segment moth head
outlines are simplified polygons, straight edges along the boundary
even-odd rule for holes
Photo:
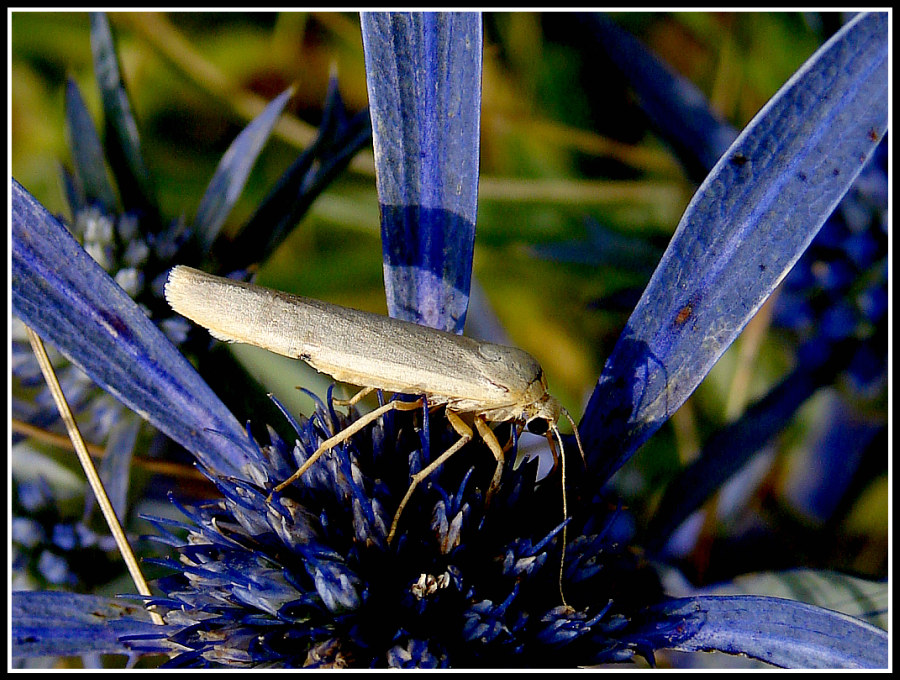
[[[560,452],[562,449],[562,440],[558,425],[559,418],[564,417],[568,420],[572,427],[578,449],[582,459],[586,465],[585,456],[577,425],[566,409],[554,398],[546,393],[543,398],[530,406],[525,415],[525,425],[529,432],[542,436],[546,436],[551,443],[551,447],[558,443]],[[553,437],[557,440],[554,444]]]

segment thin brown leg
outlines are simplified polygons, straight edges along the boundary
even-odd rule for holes
[[[377,389],[372,387],[366,387],[357,392],[355,395],[346,400],[338,399],[332,399],[333,403],[340,406],[352,406]]]
[[[473,438],[473,432],[457,414],[447,409],[446,414],[448,420],[460,437],[458,441],[427,466],[412,476],[410,485],[395,514],[388,536],[388,543],[391,543],[396,531],[401,514],[416,487],[436,469]]]
[[[488,506],[493,495],[499,487],[503,469],[505,457],[503,449],[493,431],[487,424],[482,416],[475,416],[474,423],[482,439],[491,451],[497,461],[497,465],[492,480],[485,497],[485,505]]]
[[[301,477],[324,453],[348,439],[354,434],[389,411],[394,410],[413,410],[421,407],[423,403],[420,399],[413,402],[408,402],[396,400],[391,401],[384,405],[361,417],[343,430],[324,441],[303,465],[289,478],[275,487],[273,491],[266,501],[271,501],[273,495],[280,492],[286,487]]]

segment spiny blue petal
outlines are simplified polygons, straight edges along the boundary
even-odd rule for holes
[[[141,420],[136,414],[121,409],[117,420],[112,423],[106,445],[104,456],[99,465],[99,472],[108,497],[118,517],[125,517],[128,509],[127,500],[130,478],[131,464]],[[91,494],[86,502],[93,503],[93,495]]]
[[[387,661],[390,668],[449,668],[449,659],[443,651],[435,651],[429,648],[429,642],[413,639],[406,642],[406,646],[397,645],[389,650],[387,654]],[[431,643],[440,649],[440,644],[433,641]]]
[[[319,561],[309,571],[314,580],[316,590],[326,607],[333,613],[341,613],[357,609],[361,605],[365,586],[356,574],[350,569],[338,561]]]
[[[816,52],[760,112],[721,159],[693,198],[662,260],[604,368],[583,419],[582,439],[597,481],[602,484],[683,403],[793,265],[849,187],[887,129],[887,14],[860,14]]]
[[[238,199],[246,183],[247,178],[268,138],[284,107],[293,93],[293,88],[289,88],[267,105],[263,111],[246,126],[232,143],[221,159],[199,204],[193,225],[194,232],[204,253],[209,251],[227,217]]]
[[[812,432],[807,445],[814,458],[807,458],[810,464],[798,466],[803,469],[791,475],[786,486],[786,495],[793,509],[816,522],[825,522],[832,518],[838,505],[844,499],[849,487],[856,483],[856,473],[870,446],[877,445],[876,437],[885,429],[886,423],[873,422],[864,418],[843,395],[836,392],[828,395],[824,421],[826,425],[823,429]]]
[[[66,108],[66,120],[69,146],[71,151],[77,185],[88,202],[99,202],[107,212],[116,209],[116,195],[108,177],[102,144],[90,115],[87,110],[77,84],[71,78],[67,81],[65,102]],[[72,205],[73,210],[78,206]]]
[[[155,634],[161,637],[168,631],[175,632],[179,628],[174,626],[157,626],[152,623],[148,612],[140,605],[131,604],[120,599],[61,592],[14,592],[11,599],[12,629],[12,658],[73,655],[91,653],[128,654],[133,651],[129,643],[122,640],[122,636]],[[172,648],[161,639],[155,646],[155,651],[168,651]]]
[[[796,411],[818,388],[832,380],[839,366],[829,352],[822,360],[803,362],[786,378],[761,399],[749,407],[740,419],[716,432],[706,443],[698,459],[679,474],[670,484],[648,528],[645,543],[650,550],[659,550],[672,532],[728,479],[743,467],[751,457],[790,422]],[[834,352],[845,361],[850,358],[845,347]]]
[[[243,478],[243,467],[256,457],[252,446],[238,422],[196,372],[129,296],[88,256],[66,229],[16,181],[12,178],[12,301],[14,313],[87,373],[98,384],[197,456],[204,465],[221,473]]]
[[[673,600],[651,608],[656,622],[646,630],[654,629],[654,647],[668,647],[682,651],[706,651],[717,650],[734,654],[744,654],[785,668],[888,668],[888,637],[886,632],[859,619],[817,606],[780,598],[756,596],[700,596]]]
[[[225,270],[246,266],[248,263],[264,261],[278,246],[302,218],[314,201],[349,164],[357,152],[371,141],[371,126],[368,111],[361,111],[348,120],[338,89],[336,77],[331,77],[322,121],[315,141],[303,151],[281,177],[232,242],[221,245],[216,254]]]
[[[362,13],[362,26],[381,218],[386,295],[391,316],[458,333],[463,331],[470,287],[476,216],[480,131],[482,24],[478,13]]]
[[[134,118],[126,89],[123,82],[112,34],[106,14],[94,11],[90,14],[91,40],[95,74],[100,92],[105,117],[107,156],[117,181],[119,192],[125,211],[133,211],[155,217],[158,213],[152,181],[141,151],[137,124]]]
[[[663,139],[671,144],[691,175],[701,181],[738,135],[708,104],[703,95],[692,82],[676,73],[642,44],[604,15],[597,13],[583,16],[604,50],[626,77],[639,98],[641,107],[660,132]]]

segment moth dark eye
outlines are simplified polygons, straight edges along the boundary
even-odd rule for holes
[[[549,424],[545,419],[539,418],[535,418],[527,423],[526,428],[527,426],[528,431],[534,434],[541,435],[546,434],[549,428]]]

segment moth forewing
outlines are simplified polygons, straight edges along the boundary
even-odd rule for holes
[[[251,344],[291,358],[304,358],[306,346],[322,345],[327,329],[334,326],[336,319],[329,319],[330,306],[316,300],[290,295],[244,282],[227,279],[184,266],[177,266],[170,271],[165,288],[165,296],[170,306],[177,312],[208,329],[213,336],[224,341]]]
[[[166,299],[174,310],[208,329],[217,339],[254,345],[288,357],[302,359],[318,370],[342,382],[398,393],[429,395],[432,403],[455,402],[461,411],[470,412],[513,407],[523,402],[541,379],[541,367],[530,355],[516,348],[486,343],[412,323],[215,276],[182,265],[172,269],[165,287]]]

